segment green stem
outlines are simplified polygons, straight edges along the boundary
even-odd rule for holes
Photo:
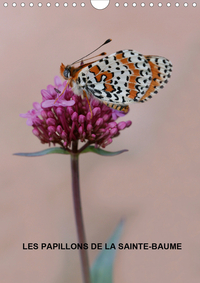
[[[86,144],[85,142],[85,145],[81,147],[78,151],[79,154],[91,144],[91,142],[89,140]]]
[[[76,223],[78,238],[78,242],[83,244],[86,243],[86,239],[85,234],[83,220],[81,204],[80,192],[79,177],[78,149],[78,145],[77,141],[73,141],[72,147],[71,162],[72,180],[73,200],[74,204],[74,208]],[[81,267],[82,265],[83,282],[86,283],[91,283],[89,265],[88,254],[86,249],[80,249]]]

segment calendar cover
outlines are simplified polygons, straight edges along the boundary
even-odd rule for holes
[[[101,283],[199,282],[200,278],[200,195],[199,191],[200,147],[200,65],[199,2],[183,0],[174,1],[70,0],[2,0],[0,8],[1,107],[1,199],[0,282],[5,283],[64,283],[68,282]]]

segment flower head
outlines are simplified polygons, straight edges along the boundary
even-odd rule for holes
[[[68,86],[63,95],[59,97],[67,82],[62,83],[59,77],[55,77],[54,82],[56,86],[48,85],[46,91],[44,88],[41,92],[42,96],[42,100],[41,104],[36,102],[32,104],[34,108],[25,114],[21,114],[20,116],[27,119],[27,125],[33,126],[33,134],[37,136],[41,141],[43,143],[54,144],[58,144],[66,149],[70,149],[72,141],[80,140],[82,142],[86,142],[89,144],[95,144],[96,147],[105,147],[113,141],[113,138],[119,136],[120,131],[131,125],[131,121],[117,123],[116,121],[119,116],[124,116],[124,113],[114,110],[108,107],[101,102],[91,97],[89,99],[92,110],[92,119],[88,103],[86,99],[76,95],[72,91]]]

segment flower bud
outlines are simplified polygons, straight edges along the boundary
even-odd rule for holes
[[[57,128],[53,126],[49,126],[48,128],[49,134],[51,134],[55,133],[56,129]]]
[[[55,126],[56,124],[56,120],[52,118],[48,118],[46,121],[47,125],[50,126]]]
[[[103,119],[105,122],[109,120],[111,115],[105,114],[103,117]]]
[[[53,115],[52,111],[48,111],[47,114],[49,118],[54,118],[54,113]]]
[[[47,113],[44,109],[41,113],[41,115],[45,120],[48,116]]]
[[[65,149],[67,147],[68,143],[66,140],[63,145],[64,145]]]
[[[42,122],[39,118],[36,117],[34,120],[34,125],[39,126],[43,123]]]
[[[92,129],[93,128],[91,124],[88,124],[87,126],[87,130],[89,133]]]
[[[115,122],[110,122],[108,125],[108,127],[112,128],[116,127],[117,123]]]
[[[85,122],[85,116],[81,114],[80,116],[79,114],[78,121],[80,124],[81,124]]]
[[[71,117],[72,121],[77,121],[78,119],[78,113],[76,112],[74,112]]]
[[[107,112],[108,111],[108,107],[104,104],[102,104],[102,111],[106,111]]]
[[[113,128],[110,130],[110,134],[113,136],[117,134],[118,133],[118,129],[117,128]]]
[[[64,113],[64,111],[63,107],[57,107],[56,112],[57,115],[60,116]]]
[[[61,125],[58,125],[56,129],[56,131],[60,134],[61,134],[63,130],[62,129]]]
[[[133,121],[128,120],[126,123],[126,127],[127,127],[131,126],[132,122]]]
[[[32,131],[32,133],[36,136],[40,136],[40,131],[36,128],[35,127]]]
[[[93,115],[96,116],[100,114],[101,114],[101,110],[100,107],[95,107],[92,111]]]
[[[68,138],[67,137],[67,135],[65,131],[62,131],[61,137],[64,139]]]
[[[93,107],[94,108],[99,106],[100,102],[96,99],[92,100],[91,104]]]
[[[89,121],[91,121],[91,112],[88,112],[86,116],[86,120]]]
[[[123,130],[126,126],[126,122],[123,121],[118,124],[118,128],[119,130]]]
[[[96,122],[96,125],[99,126],[103,125],[103,121],[104,123],[103,118],[98,118]]]
[[[113,141],[110,137],[105,143],[106,146],[112,143],[112,141]]]
[[[71,116],[72,115],[74,111],[72,107],[70,106],[68,106],[67,109],[67,113]]]
[[[82,134],[83,132],[83,127],[81,125],[78,130],[79,134]]]

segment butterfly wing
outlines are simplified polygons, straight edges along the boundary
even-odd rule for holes
[[[133,102],[142,102],[150,98],[160,88],[165,84],[166,79],[163,77],[166,69],[165,64],[161,64],[161,60],[165,60],[169,62],[167,59],[156,56],[145,56],[133,50],[123,50],[105,57],[100,60],[88,65],[79,72],[77,80],[78,85],[93,95],[98,99],[104,102],[122,105],[127,105]],[[157,75],[160,72],[162,76]],[[162,79],[162,85],[160,82]]]
[[[145,56],[145,57],[148,61],[149,64],[151,68],[152,76],[152,80],[149,88],[145,94],[140,100],[140,102],[144,102],[151,98],[156,94],[158,93],[158,90],[163,88],[168,81],[168,80],[171,76],[172,68],[172,63],[167,59],[163,57],[157,56]]]

